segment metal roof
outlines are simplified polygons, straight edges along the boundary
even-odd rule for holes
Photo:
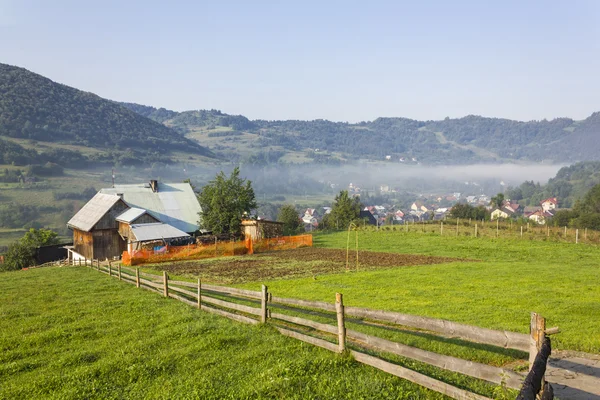
[[[105,194],[99,192],[74,215],[67,223],[68,226],[74,228],[87,232],[89,232],[100,219],[120,200],[119,196],[112,194]]]
[[[117,215],[116,220],[122,222],[131,223],[144,214],[148,212],[147,211],[143,209],[133,207],[128,209],[118,216]]]
[[[122,198],[129,206],[147,210],[152,216],[165,223],[171,225],[184,232],[192,233],[199,229],[199,223],[201,208],[196,196],[191,187],[188,183],[168,183],[158,182],[158,192],[153,192],[152,189],[145,184],[117,185],[113,188],[109,188],[101,189],[100,192],[106,194],[122,194]]]
[[[137,241],[146,241],[162,239],[168,239],[185,237],[189,237],[190,235],[170,225],[162,223],[150,223],[148,224],[137,224],[131,225],[131,230]]]

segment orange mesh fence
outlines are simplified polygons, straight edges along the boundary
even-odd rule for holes
[[[312,247],[313,241],[312,235],[300,235],[298,236],[287,236],[265,239],[260,240],[252,243],[252,251],[255,253],[283,250],[287,250],[305,247]]]
[[[253,241],[249,238],[244,241],[219,242],[212,244],[197,244],[182,246],[167,246],[157,247],[152,250],[135,250],[131,254],[127,251],[122,253],[122,260],[123,264],[128,266],[144,264],[210,258],[249,254],[256,252],[261,252],[283,250],[312,246],[312,235],[301,235],[299,236],[292,236],[264,239],[257,241]]]

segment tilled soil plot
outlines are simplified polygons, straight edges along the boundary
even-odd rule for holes
[[[271,279],[304,277],[330,273],[342,272],[346,271],[346,250],[336,249],[310,248],[272,252],[255,255],[232,258],[191,261],[159,264],[153,268],[167,271],[174,274],[199,276],[210,281],[225,283],[238,283]],[[465,260],[442,257],[359,251],[359,266],[361,270],[393,267],[437,264]],[[356,252],[350,252],[349,268],[353,271],[356,267]]]

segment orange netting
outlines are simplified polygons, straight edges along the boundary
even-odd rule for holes
[[[303,247],[312,247],[312,235],[299,235],[273,238],[256,241],[248,238],[244,241],[219,242],[212,244],[195,244],[183,246],[165,246],[157,247],[152,250],[137,250],[130,253],[126,251],[122,253],[122,260],[123,264],[129,266],[143,264],[220,257],[248,254],[260,252],[274,251],[292,249]]]

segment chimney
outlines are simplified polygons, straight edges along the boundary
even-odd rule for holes
[[[157,180],[150,180],[150,186],[153,192],[158,192],[158,184]]]

